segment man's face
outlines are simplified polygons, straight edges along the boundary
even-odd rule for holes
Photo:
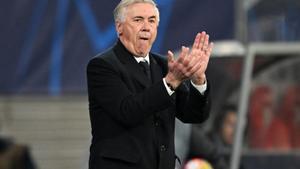
[[[136,3],[128,6],[125,12],[125,22],[116,22],[116,27],[121,41],[128,50],[136,56],[146,56],[149,52],[155,39],[157,34],[158,20],[157,12],[152,4],[146,3]]]
[[[233,144],[233,141],[234,133],[237,121],[237,117],[235,112],[229,111],[225,117],[223,123],[221,131],[222,129],[222,136],[223,140],[226,144],[231,145]]]

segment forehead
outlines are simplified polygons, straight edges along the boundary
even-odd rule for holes
[[[236,118],[236,113],[233,111],[228,111],[226,115],[226,119],[229,119]]]
[[[127,17],[131,17],[140,16],[147,17],[156,16],[157,18],[157,12],[155,6],[151,5],[153,4],[145,3],[137,3],[133,4],[127,7],[126,11],[127,13]]]

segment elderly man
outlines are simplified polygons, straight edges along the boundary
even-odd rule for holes
[[[172,52],[168,51],[168,60],[149,52],[156,37],[159,20],[159,12],[153,0],[122,0],[114,10],[115,24],[119,39],[112,48],[92,59],[89,63],[87,69],[87,74],[90,116],[92,128],[92,141],[90,152],[89,169],[174,169],[176,157],[174,147],[174,126],[175,116],[183,122],[198,123],[208,119],[210,103],[208,97],[209,86],[206,79],[205,72],[213,46],[209,41],[208,35],[204,32],[197,34],[191,50],[183,46],[179,56],[176,60]]]

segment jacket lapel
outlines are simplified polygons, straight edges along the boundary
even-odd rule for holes
[[[116,45],[115,45],[113,49],[117,57],[123,64],[125,68],[128,72],[129,76],[138,83],[142,85],[144,87],[149,87],[151,84],[150,80],[147,77],[142,70],[140,66],[134,58],[134,57],[123,45],[119,40]]]
[[[152,78],[152,83],[156,83],[160,81],[163,78],[161,66],[160,66],[152,55],[151,53],[150,56],[150,66]]]

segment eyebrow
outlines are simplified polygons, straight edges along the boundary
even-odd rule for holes
[[[154,15],[152,16],[150,16],[149,19],[154,19],[158,18]]]
[[[140,16],[137,16],[133,17],[133,19],[144,19],[144,17]],[[149,17],[147,18],[149,19],[154,19],[158,18],[154,15]]]

